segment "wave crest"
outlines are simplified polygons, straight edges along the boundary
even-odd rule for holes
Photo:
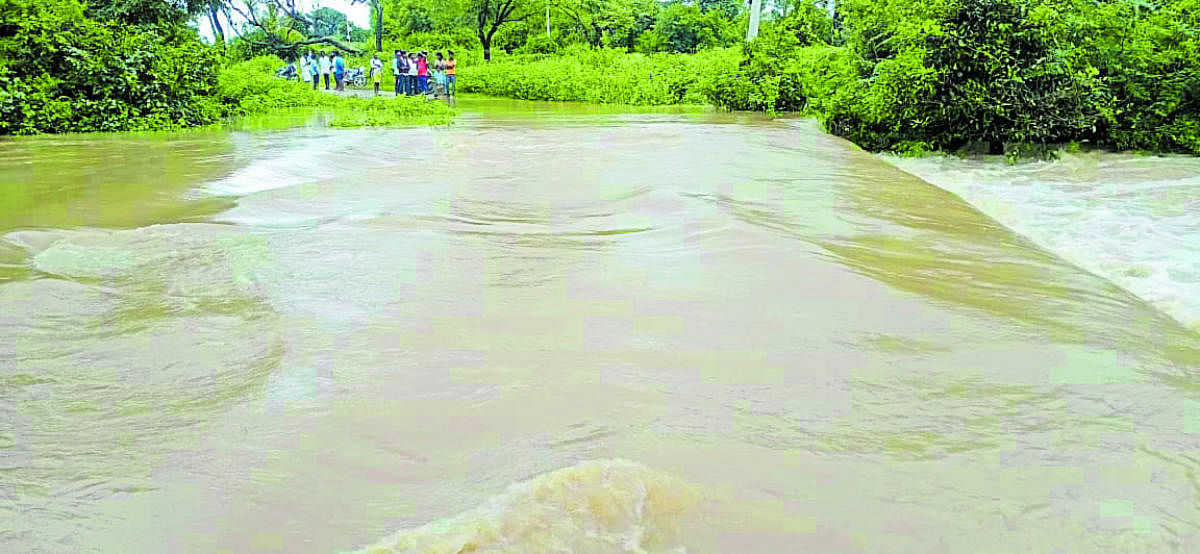
[[[681,541],[681,521],[698,504],[699,496],[694,488],[680,480],[637,463],[623,460],[605,460],[582,463],[541,475],[531,480],[511,485],[506,492],[476,508],[449,519],[435,521],[420,527],[401,531],[362,550],[370,554],[401,553],[570,552],[686,553]]]

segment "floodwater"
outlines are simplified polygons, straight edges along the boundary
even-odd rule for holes
[[[1195,328],[1198,197],[1194,159],[1085,155],[1053,164],[1010,167],[985,162],[923,161],[909,168],[943,190],[818,129],[813,122],[670,110],[623,113],[610,109],[463,99],[461,117],[449,128],[330,130],[317,119],[174,134],[43,137],[0,141],[0,551],[21,552],[606,552],[1200,552],[1200,339]],[[1145,181],[1173,194],[1152,209],[1138,196]]]

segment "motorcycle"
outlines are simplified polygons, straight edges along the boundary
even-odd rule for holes
[[[276,69],[276,74],[280,77],[291,80],[295,80],[297,77],[297,71],[295,65],[288,65]]]
[[[366,68],[364,67],[358,67],[356,68],[349,68],[344,78],[346,84],[356,86],[363,87],[367,85]]]

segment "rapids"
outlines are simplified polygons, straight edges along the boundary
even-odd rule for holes
[[[884,159],[823,133],[812,122],[682,110],[643,111],[463,98],[458,122],[447,128],[333,130],[302,116],[188,133],[10,138],[0,143],[0,549],[12,552],[374,551],[379,552],[1195,552],[1200,544],[1200,343],[1196,330],[1195,160],[1086,154],[1056,163],[1015,167],[978,161]]]

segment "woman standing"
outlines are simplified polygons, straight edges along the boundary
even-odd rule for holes
[[[456,92],[456,61],[453,51],[447,51],[448,58],[445,62],[445,69],[447,84],[447,96],[454,96]]]

